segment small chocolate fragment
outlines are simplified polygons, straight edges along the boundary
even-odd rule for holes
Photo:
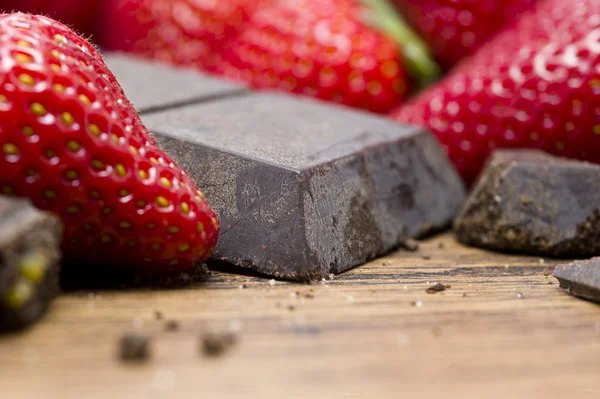
[[[150,357],[149,340],[150,342],[149,336],[129,334],[122,337],[119,344],[120,346],[120,359],[124,361],[144,361]]]
[[[225,333],[208,333],[201,336],[201,349],[205,356],[214,357],[220,356],[237,342],[237,336],[232,333],[229,332]]]
[[[143,122],[154,132],[157,143],[184,168],[196,182],[221,220],[221,234],[214,254],[216,258],[275,277],[297,280],[319,280],[333,273],[340,273],[397,247],[408,239],[449,225],[465,198],[464,186],[433,135],[421,128],[404,126],[374,115],[309,99],[280,94],[262,93],[230,98],[142,115]]]
[[[560,287],[565,289],[574,296],[581,297],[596,302],[600,303],[600,257],[596,257],[591,259],[582,261],[576,261],[569,264],[558,265],[555,269],[553,275],[559,280]]]
[[[0,196],[0,331],[13,330],[28,326],[38,320],[47,310],[51,302],[59,292],[58,277],[59,273],[60,245],[62,238],[63,227],[59,219],[51,214],[37,210],[28,201]]]
[[[436,283],[436,284],[426,289],[426,291],[428,294],[432,294],[443,291],[450,288],[452,286],[448,285],[445,285],[440,283]]]
[[[579,257],[600,255],[600,166],[588,163],[551,156],[539,151],[496,151],[487,164],[472,192],[455,222],[454,231],[462,243],[500,251],[559,257]]]

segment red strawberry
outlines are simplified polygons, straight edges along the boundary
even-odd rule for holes
[[[201,69],[213,65],[220,50],[231,38],[238,34],[239,29],[251,11],[260,4],[260,0],[107,0],[102,20],[104,28],[100,33],[99,42],[106,50],[134,52],[147,58],[160,60],[179,65],[195,66]]]
[[[596,0],[548,0],[539,4],[536,10],[524,15],[515,27],[499,35],[438,85],[426,91],[412,102],[392,113],[392,117],[401,121],[429,127],[446,147],[450,156],[468,183],[475,178],[488,155],[494,148],[538,148],[554,154],[600,163],[600,3]]]
[[[515,22],[523,12],[533,7],[537,0],[393,0],[409,23],[419,32],[431,48],[437,59],[443,67],[450,68],[464,58],[474,53],[483,44],[500,31],[504,27]]]
[[[104,0],[6,0],[0,0],[0,11],[20,11],[35,14],[40,14],[48,16],[57,20],[70,27],[79,33],[89,35],[93,33],[96,23],[96,19]]]
[[[356,0],[225,0],[221,1],[165,0],[111,0],[107,7],[106,28],[100,43],[109,50],[131,51],[149,58],[162,60],[179,65],[193,66],[251,84],[257,88],[278,88],[382,112],[397,104],[406,94],[408,83],[402,62],[407,63],[420,81],[428,82],[436,76],[437,68],[428,58],[423,46],[415,35],[392,18],[393,11],[380,0],[362,0],[383,17],[379,22],[384,31],[403,42],[409,56],[404,57],[395,41],[364,23],[362,18],[367,9]]]
[[[370,110],[376,112],[385,112],[402,101],[406,94],[408,84],[403,62],[413,61],[417,73],[427,80],[435,76],[436,68],[426,57],[416,38],[393,17],[393,11],[381,1],[363,1],[368,7],[355,0],[306,0],[290,1],[280,0],[255,12],[244,26],[241,34],[232,41],[222,52],[223,62],[217,66],[216,72],[225,76],[250,83],[254,88],[276,88]],[[374,12],[383,19],[377,20],[387,35],[364,22],[363,17],[369,12]],[[409,49],[407,57],[400,48],[404,47]]]
[[[207,258],[215,245],[219,228],[217,219],[188,175],[158,148],[115,79],[93,47],[62,24],[45,17],[17,13],[0,15],[0,168],[0,188],[3,193],[29,197],[40,208],[51,211],[61,216],[66,225],[64,248],[66,260],[84,267],[88,262],[146,271],[187,270],[196,262]]]

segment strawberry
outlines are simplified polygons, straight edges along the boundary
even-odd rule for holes
[[[600,2],[593,0],[547,0],[538,5],[535,10],[524,14],[518,24],[496,37],[471,58],[463,63],[435,87],[430,88],[408,104],[392,112],[392,117],[400,121],[424,126],[432,130],[446,147],[449,155],[466,181],[471,182],[477,175],[490,152],[496,148],[538,148],[554,154],[600,163]]]
[[[239,33],[239,29],[251,11],[260,5],[260,0],[108,0],[102,17],[104,30],[99,33],[99,44],[107,50],[133,52],[141,56],[178,65],[192,66],[202,69],[213,66],[217,62],[220,49],[233,37]]]
[[[19,11],[34,14],[40,14],[48,16],[62,22],[81,34],[89,35],[93,33],[96,23],[96,18],[101,9],[104,0],[4,0],[0,0],[0,10],[5,12],[10,11]]]
[[[411,71],[426,81],[435,78],[436,68],[426,57],[426,53],[416,37],[394,18],[393,10],[380,1],[330,0],[305,0],[291,1],[279,0],[254,12],[240,34],[221,52],[222,60],[214,72],[244,82],[261,89],[281,89],[376,112],[385,112],[402,101],[407,93],[409,85],[403,62],[415,67]],[[369,24],[363,18],[370,13]],[[403,46],[412,51],[402,52]],[[379,29],[372,26],[373,22],[377,23]]]
[[[393,19],[394,11],[381,0],[362,0],[368,7],[355,0],[231,0],[215,1],[171,0],[110,0],[104,20],[107,29],[101,36],[100,44],[107,49],[133,52],[151,59],[156,59],[179,65],[191,66],[249,84],[256,88],[277,88],[381,112],[386,111],[403,99],[407,91],[408,84],[403,61],[424,84],[436,78],[437,68],[429,59],[424,47],[413,33]],[[362,18],[367,11],[383,17],[377,21],[385,35],[364,22]],[[398,39],[409,49],[408,56],[399,50]]]
[[[215,245],[219,228],[218,220],[188,175],[160,150],[96,50],[85,40],[63,25],[46,17],[18,13],[0,15],[0,81],[0,192],[30,198],[37,207],[58,214],[65,223],[64,255],[68,263],[102,263],[116,267],[147,271],[188,270],[197,262],[207,258]]]
[[[451,67],[464,58],[471,55],[504,27],[515,22],[523,12],[533,7],[537,0],[393,0],[406,19],[426,41],[432,50],[440,64],[447,69]]]

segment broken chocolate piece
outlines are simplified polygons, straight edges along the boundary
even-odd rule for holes
[[[105,62],[122,86],[125,93],[128,98],[140,113],[179,106],[179,105],[212,100],[222,97],[240,94],[249,90],[224,80],[217,79],[187,68],[172,68],[156,63],[152,63],[133,56],[120,53],[109,53],[102,56]]]
[[[120,348],[120,359],[124,361],[146,361],[150,356],[149,341],[149,337],[144,335],[139,335],[129,334],[122,337],[119,344]]]
[[[498,151],[494,153],[475,185],[471,194],[455,222],[454,230],[459,240],[463,243],[495,250],[556,257],[579,257],[600,255],[600,166],[588,163],[551,156],[539,151]]]
[[[59,272],[60,246],[63,228],[59,219],[48,213],[37,210],[28,201],[0,196],[0,331],[13,330],[27,326],[35,322],[45,313],[51,302],[59,291],[58,276]]]
[[[256,94],[251,96],[235,97],[144,115],[143,120],[154,133],[157,141],[194,179],[221,220],[221,233],[214,257],[275,277],[298,280],[317,280],[344,271],[397,247],[408,239],[449,225],[465,198],[464,186],[433,135],[419,128],[404,126],[374,115],[313,100],[280,94]]]
[[[600,256],[589,260],[578,261],[568,264],[559,265],[555,268],[553,276],[558,279],[561,288],[565,289],[574,296],[580,297],[600,303]]]

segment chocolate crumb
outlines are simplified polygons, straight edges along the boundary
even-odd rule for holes
[[[149,336],[128,334],[122,337],[120,341],[120,359],[124,361],[146,361],[150,357],[149,344]]]
[[[200,342],[202,351],[205,356],[216,357],[221,355],[224,353],[237,342],[237,336],[232,333],[208,333],[201,336]]]
[[[431,258],[431,256],[422,256],[422,259],[426,260],[430,260]]]
[[[162,320],[163,318],[163,313],[161,311],[157,310],[155,310],[154,313],[154,318],[157,320]]]
[[[439,242],[438,244],[438,248],[440,249],[444,249],[445,247],[445,246],[444,242]]]
[[[382,266],[390,266],[392,263],[388,261],[384,261],[382,264]]]
[[[310,293],[306,293],[304,296],[305,298],[310,299],[314,299],[315,295],[314,297],[314,294]]]
[[[527,205],[533,203],[533,199],[530,197],[526,195],[522,195],[520,198],[520,202],[525,205]]]
[[[296,310],[296,307],[293,305],[289,305],[288,308],[289,312],[290,310],[291,312]]]
[[[467,297],[467,293],[466,292],[462,294],[462,297]]]
[[[179,322],[175,320],[169,320],[165,322],[165,330],[168,331],[175,331],[179,330],[180,326]]]
[[[437,292],[445,291],[446,289],[451,287],[450,285],[446,285],[439,283],[436,284],[426,289],[426,292],[429,294],[433,294]]]
[[[413,252],[418,251],[419,249],[419,244],[416,240],[412,239],[407,239],[402,245],[403,248],[408,251]]]

